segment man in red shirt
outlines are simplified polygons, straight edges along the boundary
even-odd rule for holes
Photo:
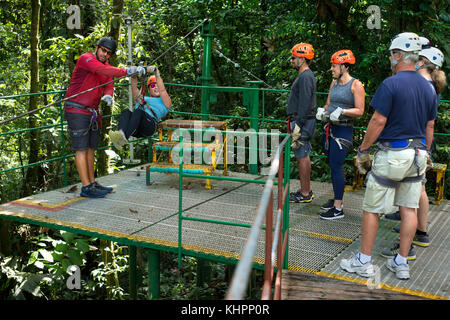
[[[96,49],[94,53],[84,53],[78,59],[73,72],[71,81],[65,97],[73,97],[65,101],[65,114],[68,124],[68,129],[72,142],[72,148],[75,152],[75,162],[82,185],[80,196],[94,198],[100,198],[112,191],[112,188],[102,186],[95,181],[94,172],[94,151],[98,148],[99,134],[101,127],[101,117],[98,106],[102,100],[109,106],[113,103],[113,98],[114,90],[112,82],[103,86],[100,86],[113,80],[113,77],[121,77],[138,73],[141,76],[145,74],[145,68],[141,67],[119,68],[113,67],[108,63],[108,59],[114,54],[117,47],[115,40],[110,37],[103,37],[98,41]],[[88,92],[82,93],[87,90],[99,86],[100,87]]]

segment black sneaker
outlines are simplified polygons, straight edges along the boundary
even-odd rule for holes
[[[329,199],[328,202],[327,202],[323,205],[321,207],[322,210],[328,210],[334,207],[334,199]]]
[[[114,190],[113,189],[112,187],[107,187],[100,185],[96,180],[94,183],[94,187],[97,189],[104,191],[108,192],[106,193],[110,193]]]
[[[81,197],[96,198],[103,198],[109,192],[102,190],[100,190],[94,187],[94,184],[91,184],[87,186],[81,188],[81,192],[80,195]]]
[[[314,197],[315,197],[312,191],[306,196],[302,195],[300,191],[296,191],[298,192],[294,192],[290,193],[290,196],[289,201],[293,203],[307,203],[311,202]]]
[[[321,219],[329,220],[333,220],[337,219],[344,218],[344,213],[343,209],[339,210],[337,209],[333,206],[332,208],[325,212],[319,214]]]
[[[383,250],[380,255],[386,258],[394,258],[395,255],[398,254],[400,246],[399,242],[398,244],[397,242],[392,248]],[[410,250],[409,249],[407,260],[414,260],[416,259],[416,255],[415,250],[413,245],[411,245]]]
[[[387,219],[400,221],[401,219],[400,211],[397,211],[397,212],[386,214],[385,217]]]

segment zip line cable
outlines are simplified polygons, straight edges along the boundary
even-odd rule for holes
[[[31,114],[48,108],[54,105],[68,100],[102,87],[115,82],[126,77],[132,76],[136,74],[136,73],[130,75],[126,75],[112,80],[98,86],[88,89],[84,91],[63,99],[58,100],[43,107],[32,110],[29,111],[0,122],[0,125],[3,125],[9,122],[23,117]],[[205,19],[196,26],[187,34],[177,42],[164,52],[151,62],[150,65],[152,65],[162,57],[169,51],[178,44],[186,38],[206,21],[209,19]]]

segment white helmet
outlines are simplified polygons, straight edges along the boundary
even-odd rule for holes
[[[443,53],[438,49],[434,47],[430,47],[422,50],[419,52],[419,56],[422,56],[426,58],[433,64],[439,68],[441,68],[443,63],[444,57]]]
[[[419,37],[420,42],[422,47],[422,49],[430,48],[431,47],[431,43],[427,38],[423,37]]]
[[[392,40],[389,49],[390,50],[398,49],[407,52],[417,52],[421,50],[422,46],[419,37],[416,33],[406,32],[405,32],[395,36]]]

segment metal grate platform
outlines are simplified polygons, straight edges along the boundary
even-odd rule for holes
[[[100,178],[101,184],[115,187],[115,192],[102,199],[79,198],[80,184],[74,193],[67,193],[70,187],[39,194],[0,205],[0,217],[27,223],[38,224],[111,239],[119,242],[176,251],[178,238],[178,174],[152,173],[152,184],[146,187],[145,170],[136,168]],[[344,196],[345,219],[329,221],[319,219],[320,206],[332,197],[332,186],[326,183],[312,182],[312,188],[316,197],[310,204],[290,204],[289,269],[309,272],[354,282],[365,282],[362,278],[339,271],[339,259],[349,256],[351,252],[359,250],[362,212],[361,207],[364,191],[346,192]],[[407,281],[396,280],[395,276],[383,266],[384,260],[378,253],[383,249],[392,245],[399,235],[391,231],[396,222],[381,218],[379,232],[373,255],[376,265],[380,266],[383,288],[434,298],[450,299],[450,263],[449,243],[450,233],[448,201],[444,201],[440,206],[430,205],[429,226],[432,242],[429,248],[416,247],[417,261],[411,262],[411,279]],[[252,225],[264,185],[229,181],[214,180],[212,190],[205,190],[203,179],[183,179],[183,215],[214,220],[221,220]],[[197,252],[221,257],[238,259],[246,242],[249,232],[248,228],[184,220],[182,236],[183,248]],[[261,232],[257,249],[256,262],[262,263],[264,258],[264,233]],[[255,176],[230,172],[231,176],[256,180]],[[299,182],[294,180],[291,184],[291,190],[297,189]]]

